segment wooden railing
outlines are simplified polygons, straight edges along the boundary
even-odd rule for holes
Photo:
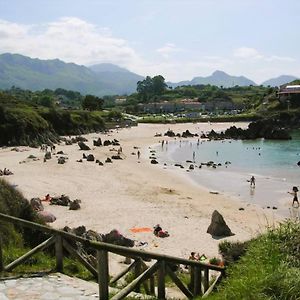
[[[57,272],[63,272],[63,249],[65,249],[69,254],[77,259],[98,279],[100,300],[105,300],[109,299],[109,286],[115,283],[131,270],[134,274],[134,279],[130,283],[111,298],[114,300],[125,298],[131,291],[139,292],[142,284],[147,295],[152,295],[160,299],[166,299],[165,277],[168,275],[175,284],[187,298],[191,299],[198,296],[206,297],[211,291],[215,285],[222,277],[225,271],[224,267],[215,266],[195,261],[150,252],[142,251],[120,246],[99,242],[95,242],[69,233],[0,213],[0,220],[43,232],[52,236],[19,258],[5,266],[3,265],[2,248],[0,243],[0,272],[7,272],[12,270],[36,253],[54,244],[55,246],[56,268]],[[109,277],[109,261],[108,254],[109,252],[133,259],[133,263],[113,278]],[[91,265],[74,247],[70,245],[69,241],[75,241],[92,248],[97,251],[97,268]],[[189,283],[187,287],[171,268],[175,265],[181,265],[188,266],[189,270]],[[210,282],[210,271],[215,272],[216,277],[213,282]],[[144,261],[156,261],[148,266]]]

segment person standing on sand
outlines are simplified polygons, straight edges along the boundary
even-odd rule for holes
[[[297,208],[299,208],[299,203],[298,196],[297,194],[299,190],[298,189],[295,185],[294,187],[293,185],[292,192],[287,192],[295,197],[293,197],[292,207]]]
[[[138,149],[137,154],[138,159],[140,159],[140,151]]]
[[[255,187],[255,178],[253,175],[250,180],[250,187]]]

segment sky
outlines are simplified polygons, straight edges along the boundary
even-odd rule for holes
[[[300,27],[300,0],[132,0],[0,0],[0,53],[16,53],[40,59],[53,59],[58,58],[64,61],[85,65],[100,63],[113,63],[144,76],[163,75],[167,81],[189,80],[197,76],[208,76],[216,70],[221,70],[236,76],[243,75],[259,84],[265,80],[285,74],[300,77],[300,40],[298,31]]]

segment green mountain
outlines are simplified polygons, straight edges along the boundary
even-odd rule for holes
[[[144,79],[144,77],[131,72],[124,68],[119,67],[119,66],[107,63],[98,64],[88,67],[99,77],[104,84],[110,85],[113,81],[114,85],[114,88],[121,92],[116,94],[130,94],[135,91],[137,86],[137,82]]]
[[[274,78],[268,80],[263,82],[262,85],[265,86],[269,86],[274,87],[279,86],[284,84],[289,83],[299,78],[289,75],[281,75],[281,76]]]
[[[226,87],[232,87],[237,85],[240,86],[245,86],[256,85],[256,83],[249,79],[243,76],[232,76],[222,71],[217,70],[209,76],[205,77],[196,77],[194,78],[190,81],[183,81],[176,83],[168,83],[169,86],[175,87],[185,85],[207,85],[207,84]]]
[[[63,88],[64,89],[78,91],[83,94],[93,94],[98,96],[131,93],[136,91],[136,82],[144,78],[127,70],[110,64],[101,64],[89,67],[70,63],[66,63],[58,59],[48,60],[33,59],[22,55],[5,53],[0,55],[0,89],[8,89],[13,86],[19,87],[23,89],[35,90]]]

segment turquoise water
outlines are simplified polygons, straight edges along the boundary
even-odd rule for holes
[[[159,160],[165,163],[171,168],[175,168],[173,163],[181,163],[186,169],[178,169],[178,172],[184,172],[191,178],[199,184],[212,190],[234,197],[243,202],[248,203],[255,203],[267,209],[269,205],[271,210],[275,205],[278,209],[276,211],[284,216],[288,216],[292,198],[288,193],[294,185],[299,186],[300,182],[299,178],[300,172],[300,168],[297,164],[300,159],[300,131],[296,131],[292,133],[293,139],[288,141],[268,141],[263,139],[247,141],[234,140],[216,141],[201,141],[198,143],[197,139],[184,140],[184,139],[171,141],[163,147],[158,147]],[[198,167],[201,162],[213,161],[222,165],[215,169],[204,166],[200,169]],[[195,153],[195,164],[197,168],[188,172],[186,171],[190,164],[185,160],[193,160],[193,153]],[[249,179],[253,174],[256,179],[256,189],[250,188]],[[230,164],[224,165],[227,160]]]

